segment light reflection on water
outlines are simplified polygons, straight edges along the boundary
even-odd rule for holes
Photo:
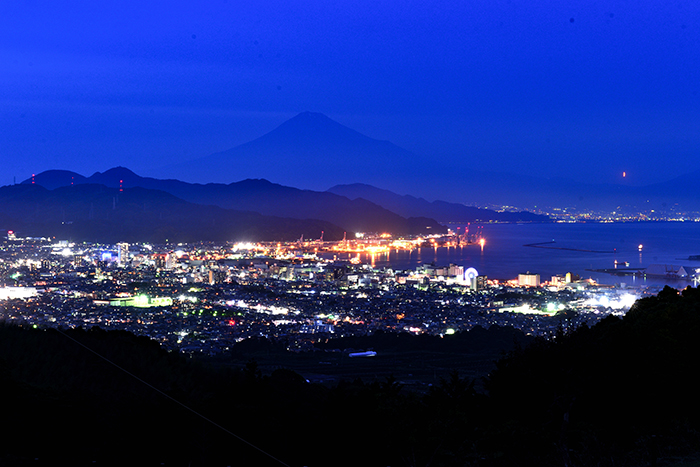
[[[689,261],[688,256],[700,254],[700,223],[669,222],[665,223],[560,224],[487,224],[482,228],[486,242],[483,249],[478,245],[455,247],[421,248],[411,251],[393,250],[372,255],[360,254],[361,261],[376,267],[389,267],[401,270],[414,269],[421,264],[434,263],[438,266],[446,266],[452,263],[463,266],[476,268],[480,273],[496,279],[515,279],[519,273],[529,272],[541,274],[542,280],[549,280],[552,275],[572,272],[584,278],[591,277],[602,283],[613,284],[626,283],[630,285],[670,285],[677,288],[684,288],[690,282],[659,277],[646,279],[632,276],[614,276],[610,274],[591,272],[585,269],[612,269],[616,267],[645,268],[652,264],[664,264],[681,265],[689,269],[700,268],[700,261]],[[535,248],[524,245],[555,241],[547,246],[563,249]],[[354,255],[337,256],[348,259]],[[638,248],[639,244],[644,245],[641,252]]]

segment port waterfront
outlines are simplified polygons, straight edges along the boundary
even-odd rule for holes
[[[447,264],[451,262],[474,268],[488,277],[506,280],[516,278],[519,273],[530,271],[539,274],[544,279],[570,271],[602,284],[615,285],[625,284],[635,287],[657,287],[667,285],[681,289],[693,283],[668,277],[627,277],[596,272],[592,270],[631,268],[645,269],[653,264],[684,266],[689,271],[700,267],[700,262],[688,258],[700,254],[700,222],[621,222],[617,223],[560,223],[538,224],[487,224],[483,226],[483,234],[486,241],[484,248],[473,247],[465,248],[447,246],[410,251],[393,251],[383,254],[363,255],[362,260],[378,267],[392,267],[402,269],[411,269],[425,263]],[[536,248],[526,245],[548,243],[553,249]]]
[[[638,296],[657,291],[653,288],[601,285],[590,279],[568,282],[558,277],[553,284],[545,277],[541,287],[521,287],[516,280],[487,280],[478,291],[474,281],[464,275],[465,265],[424,263],[412,268],[401,269],[375,264],[337,260],[341,252],[330,253],[336,260],[318,257],[319,242],[258,245],[110,245],[58,243],[44,239],[16,239],[3,243],[0,260],[4,299],[0,303],[3,320],[39,327],[93,327],[125,330],[154,339],[165,348],[195,355],[213,355],[226,352],[245,338],[265,337],[283,343],[291,351],[313,350],[315,343],[338,337],[364,335],[381,330],[419,334],[444,335],[492,325],[511,326],[531,335],[552,338],[557,332],[586,323],[590,325],[610,314],[623,314]],[[484,245],[461,245],[479,255]],[[435,245],[434,249],[456,247]]]

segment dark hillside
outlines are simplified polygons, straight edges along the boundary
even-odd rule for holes
[[[440,222],[453,222],[457,223],[478,222],[547,222],[551,221],[550,217],[527,212],[499,212],[492,210],[467,206],[463,204],[446,202],[438,200],[431,202],[424,199],[408,195],[401,196],[390,191],[367,185],[358,183],[347,185],[338,185],[331,188],[327,191],[354,200],[361,198],[366,199],[402,216],[427,216],[436,219]]]
[[[169,193],[182,200],[206,206],[217,206],[226,210],[247,211],[280,218],[305,219],[317,219],[337,225],[348,232],[389,232],[398,235],[434,233],[443,233],[447,230],[430,217],[429,213],[413,214],[404,217],[364,199],[351,200],[333,193],[304,190],[272,183],[262,179],[250,179],[228,184],[192,184],[176,180],[163,180],[139,176],[125,167],[116,167],[103,172],[98,172],[87,178],[65,171],[46,171],[24,181],[22,185],[36,184],[51,189],[82,184],[94,184],[116,189],[138,188]],[[306,239],[320,236],[320,231],[311,235],[305,235]]]
[[[251,359],[245,367],[218,365],[217,370],[207,369],[179,355],[165,352],[154,342],[122,332],[70,330],[67,337],[57,331],[0,326],[0,373],[6,431],[0,463],[11,465],[54,465],[87,465],[94,461],[101,465],[281,465],[72,342],[74,338],[132,373],[290,465],[449,466],[677,466],[684,460],[700,459],[700,409],[695,372],[700,354],[700,290],[689,288],[680,293],[667,287],[657,296],[640,300],[623,319],[612,317],[549,341],[539,340],[504,357],[485,383],[488,392],[479,393],[477,384],[452,372],[424,394],[410,393],[393,377],[367,384],[360,380],[342,380],[332,388],[307,383],[295,372],[280,367],[265,376]],[[471,338],[467,335],[447,339],[381,335],[374,340],[377,347],[409,350],[423,344],[431,351],[477,351],[478,342],[491,333],[502,336],[502,343],[516,336],[507,329],[479,330]]]
[[[697,445],[700,425],[700,401],[697,396],[696,368],[700,353],[697,337],[700,332],[700,290],[688,287],[681,293],[667,287],[657,296],[639,300],[623,319],[609,317],[592,328],[584,327],[553,342],[541,341],[501,361],[487,384],[494,406],[499,408],[501,425],[513,424],[514,429],[507,441],[525,452],[547,439],[557,450],[548,454],[576,465],[591,465],[598,456],[618,458],[615,465],[651,465],[659,458],[668,457]]]
[[[22,184],[11,186],[0,187],[0,220],[5,228],[16,231],[20,236],[42,236],[83,241],[112,243],[120,241],[135,242],[167,242],[226,241],[236,240],[261,241],[296,240],[302,234],[307,238],[318,238],[324,230],[327,240],[341,240],[344,230],[328,222],[310,219],[304,220],[260,215],[255,212],[243,211],[190,203],[163,191],[146,189],[138,187],[118,189],[92,184],[81,184],[48,190],[38,185]]]

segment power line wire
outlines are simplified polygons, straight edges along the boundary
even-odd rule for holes
[[[156,387],[127,370],[96,351],[57,328],[54,328],[61,334],[112,365],[128,375],[184,408],[216,427],[267,456],[277,462],[286,467],[290,467],[289,465],[257,446],[246,440],[193,409]]]

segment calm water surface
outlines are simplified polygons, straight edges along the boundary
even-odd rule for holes
[[[482,232],[487,241],[483,250],[477,245],[462,247],[423,248],[410,252],[394,251],[372,257],[367,255],[361,258],[363,262],[399,269],[413,269],[423,263],[434,263],[439,266],[451,263],[476,268],[480,274],[499,279],[512,279],[527,271],[540,274],[543,280],[549,280],[552,275],[573,272],[585,278],[591,277],[602,283],[613,284],[626,283],[630,285],[668,285],[684,288],[689,282],[659,278],[647,279],[635,278],[631,276],[623,277],[591,272],[585,269],[615,268],[615,261],[629,263],[629,268],[645,268],[654,263],[678,265],[700,269],[700,261],[688,261],[689,255],[700,255],[700,223],[686,222],[663,223],[553,224],[485,224]],[[545,242],[555,242],[545,246],[590,251],[577,251],[528,247],[524,245]],[[642,252],[638,248],[639,244],[643,245]]]

